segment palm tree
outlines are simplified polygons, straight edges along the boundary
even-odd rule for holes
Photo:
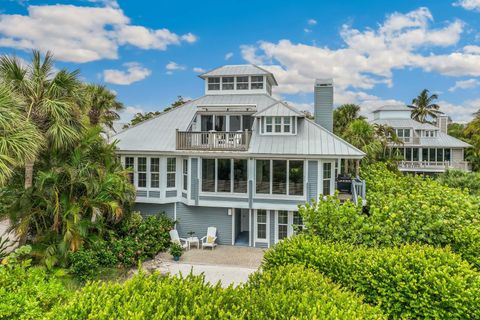
[[[113,121],[120,119],[120,115],[116,112],[125,109],[122,103],[118,101],[115,94],[103,85],[91,84],[85,85],[85,99],[86,109],[88,113],[89,120],[91,125],[97,125],[102,123],[111,129],[113,128]]]
[[[32,122],[42,137],[45,148],[54,152],[62,150],[78,141],[80,129],[82,128],[79,109],[79,90],[78,71],[70,72],[64,69],[56,71],[53,65],[53,55],[48,52],[43,59],[38,51],[33,51],[31,64],[25,66],[17,57],[5,56],[0,57],[0,80],[20,97],[23,108],[23,113],[28,121]],[[31,157],[25,164],[25,185],[26,190],[32,186],[33,176],[33,169],[36,159]]]
[[[30,159],[35,158],[38,148],[41,143],[41,137],[35,126],[25,118],[22,112],[19,100],[15,98],[11,91],[3,85],[0,85],[0,187],[6,184],[8,180],[13,173],[13,168],[23,165]]]
[[[348,127],[351,122],[358,119],[365,119],[365,117],[359,115],[360,110],[360,106],[353,104],[343,104],[334,110],[333,118],[334,124],[334,133],[342,135]]]
[[[412,101],[412,105],[409,105],[410,108],[412,108],[411,118],[422,123],[429,122],[427,119],[430,118],[436,119],[437,116],[443,112],[439,111],[440,106],[433,102],[438,99],[438,95],[436,94],[429,95],[429,90],[425,89],[416,97]]]

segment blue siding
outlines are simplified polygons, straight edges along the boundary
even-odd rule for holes
[[[217,243],[232,245],[232,215],[228,215],[228,209],[224,208],[204,207],[188,206],[182,203],[177,203],[177,228],[181,237],[187,237],[189,231],[194,231],[196,236],[200,238],[206,235],[207,229],[208,227],[213,226],[217,228]]]
[[[307,201],[313,200],[311,199],[317,200],[318,196],[318,162],[316,161],[308,161],[308,174],[307,195]]]
[[[262,248],[268,248],[268,243],[262,242],[255,242],[255,247]]]
[[[270,210],[270,238],[269,240],[270,246],[273,246],[275,242],[275,212],[274,210]]]
[[[174,218],[174,205],[173,203],[165,204],[160,204],[140,203],[136,203],[134,207],[134,211],[139,211],[142,215],[143,216],[153,215],[164,212],[168,216],[173,220]]]

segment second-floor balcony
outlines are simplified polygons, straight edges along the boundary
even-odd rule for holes
[[[177,131],[176,136],[176,150],[192,150],[215,151],[246,151],[248,150],[251,137],[251,131],[245,130],[247,131],[225,132],[214,132],[216,131],[209,132],[199,131],[201,132],[193,131]]]
[[[398,166],[399,170],[404,171],[426,171],[439,172],[443,172],[450,169],[454,169],[466,171],[471,171],[471,166],[469,162],[465,161],[399,161]]]

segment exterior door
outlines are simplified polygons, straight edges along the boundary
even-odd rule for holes
[[[241,232],[245,231],[249,231],[249,211],[244,209],[242,209],[241,212],[241,221],[240,230]]]

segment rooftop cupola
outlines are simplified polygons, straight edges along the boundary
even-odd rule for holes
[[[198,76],[205,80],[205,94],[209,95],[228,94],[272,94],[272,87],[279,85],[272,73],[262,68],[255,65],[225,65],[202,74]]]

